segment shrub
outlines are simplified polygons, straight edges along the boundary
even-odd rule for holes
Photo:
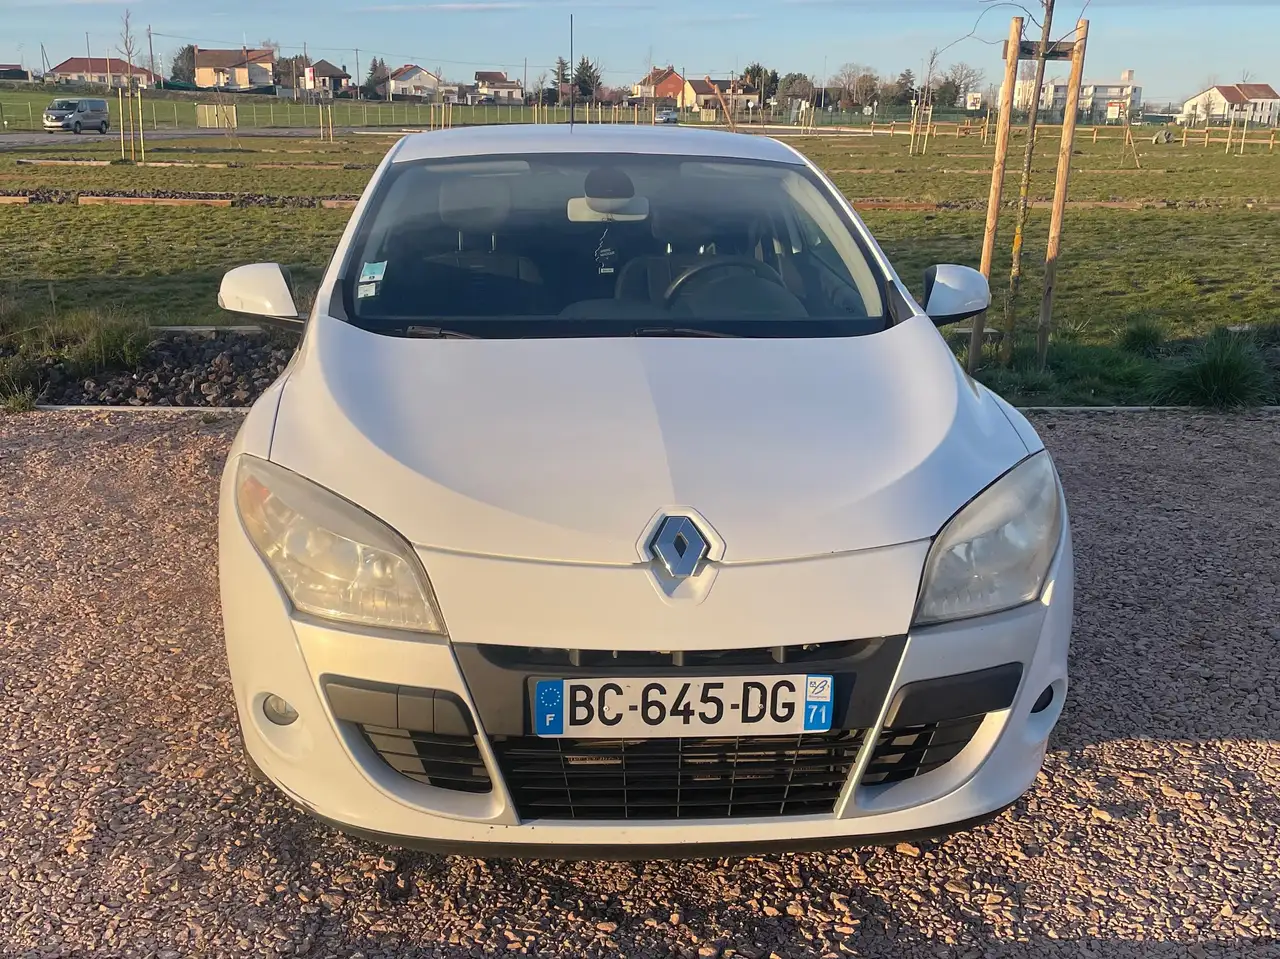
[[[1160,368],[1155,374],[1151,386],[1151,402],[1156,405],[1187,405],[1218,409],[1242,408],[1261,405],[1269,401],[1272,395],[1271,374],[1252,337],[1220,328],[1215,330],[1185,362]]]
[[[1164,343],[1164,331],[1153,319],[1139,318],[1132,321],[1122,330],[1119,338],[1121,348],[1127,352],[1145,356],[1154,356]]]

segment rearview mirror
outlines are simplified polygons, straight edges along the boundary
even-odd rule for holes
[[[991,297],[989,284],[983,273],[968,267],[951,264],[931,266],[925,273],[925,309],[937,327],[945,326],[980,314],[990,307]]]
[[[265,320],[270,324],[297,331],[305,324],[305,318],[298,313],[285,272],[278,263],[258,263],[235,268],[227,272],[222,279],[218,295],[218,304],[223,310]]]

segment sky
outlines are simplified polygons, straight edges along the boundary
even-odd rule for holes
[[[646,73],[650,63],[671,64],[689,76],[725,76],[757,60],[783,74],[794,70],[821,79],[851,61],[894,76],[907,67],[919,74],[930,49],[947,47],[939,62],[965,61],[985,71],[987,82],[999,81],[999,43],[1007,36],[1010,16],[1022,14],[1021,4],[994,0],[704,0],[675,3],[655,0],[146,0],[0,0],[0,59],[39,68],[42,43],[51,64],[86,52],[86,36],[93,56],[118,55],[121,16],[127,5],[140,36],[151,26],[155,53],[166,68],[172,51],[188,41],[206,48],[253,45],[269,37],[287,54],[306,51],[354,71],[358,46],[362,73],[373,55],[394,66],[411,62],[463,81],[479,69],[505,69],[513,78],[533,82],[561,56],[569,58],[569,18],[574,17],[574,56],[587,55],[601,64],[607,85],[628,86]],[[1123,69],[1134,69],[1148,102],[1178,101],[1198,93],[1208,82],[1237,83],[1248,70],[1254,80],[1280,86],[1280,61],[1274,40],[1280,35],[1280,0],[1087,0],[1056,0],[1054,38],[1068,34],[1084,6],[1091,25],[1085,79],[1099,81],[1117,78]],[[1021,0],[1039,19],[1041,0]],[[147,66],[146,40],[141,36],[142,65]]]

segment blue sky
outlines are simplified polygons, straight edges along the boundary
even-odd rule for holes
[[[300,52],[305,40],[310,53],[353,69],[358,45],[362,71],[373,54],[395,65],[410,61],[464,80],[477,69],[503,69],[520,79],[527,57],[530,83],[568,49],[568,15],[575,15],[575,52],[600,60],[607,84],[628,85],[644,73],[649,62],[671,63],[695,76],[723,76],[757,59],[782,73],[794,70],[820,77],[851,61],[895,74],[908,66],[918,72],[930,48],[946,46],[977,28],[976,36],[956,43],[942,57],[943,64],[962,59],[985,70],[989,81],[1000,71],[998,45],[1019,5],[995,0],[705,0],[678,4],[657,0],[301,0],[133,0],[128,4],[138,33],[152,26],[156,55],[165,58],[188,38],[208,48],[275,39],[287,53]],[[1086,15],[1092,23],[1086,75],[1107,80],[1132,67],[1150,100],[1178,99],[1198,92],[1207,78],[1236,83],[1246,69],[1258,80],[1280,86],[1276,39],[1280,34],[1280,4],[1273,0],[1090,0]],[[115,0],[0,0],[0,60],[39,66],[41,42],[52,62],[84,53],[86,30],[95,57],[119,43],[120,17],[126,5]],[[1069,32],[1086,0],[1058,0],[1055,35]],[[1023,0],[1037,14],[1039,0]]]

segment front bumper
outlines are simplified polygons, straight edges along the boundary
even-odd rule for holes
[[[865,640],[894,648],[881,682],[858,687],[848,723],[865,729],[866,736],[837,799],[823,812],[724,818],[610,819],[522,818],[486,721],[496,721],[489,677],[480,676],[448,641],[406,637],[393,631],[351,631],[294,613],[242,530],[232,506],[225,499],[220,518],[220,576],[228,655],[246,749],[271,781],[315,816],[349,831],[398,845],[489,855],[621,858],[706,855],[727,850],[797,849],[853,845],[951,831],[990,816],[1016,800],[1033,783],[1065,697],[1073,586],[1071,543],[1066,530],[1042,601],[997,615],[910,631],[906,636]],[[367,732],[369,728],[338,718],[327,686],[336,681],[381,688],[427,687],[459,703],[474,721],[474,745],[493,786],[486,792],[457,791],[403,775],[380,756]],[[900,781],[869,783],[862,780],[901,689],[912,684],[1012,666],[1018,667],[1013,699],[981,716],[963,748],[941,766]],[[263,700],[272,693],[289,700],[300,716],[291,726],[276,726],[263,714]]]
[[[68,130],[72,129],[73,121],[69,119],[62,120],[45,118],[42,122],[45,130],[49,131]]]

